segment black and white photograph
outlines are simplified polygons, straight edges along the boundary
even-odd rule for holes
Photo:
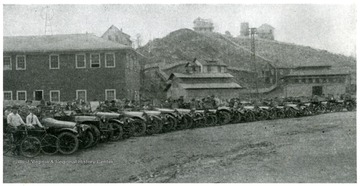
[[[356,113],[357,65],[357,1],[345,1],[329,3],[319,1],[315,3],[298,1],[290,4],[275,2],[180,2],[107,2],[60,2],[8,2],[2,4],[3,26],[2,97],[3,120],[2,131],[2,173],[3,183],[357,183]]]

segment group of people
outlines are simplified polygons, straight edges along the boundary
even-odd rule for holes
[[[7,107],[4,113],[4,117],[6,117],[6,122],[8,125],[8,127],[15,129],[20,126],[23,125],[32,128],[38,127],[43,128],[43,126],[39,120],[35,113],[37,109],[36,107],[30,106],[29,106],[31,103],[31,101],[26,101],[27,105],[23,106],[23,108],[26,108],[21,111],[24,112],[25,112],[26,116],[25,118],[25,122],[24,123],[23,117],[21,117],[19,113],[20,107],[16,105],[15,105],[11,107]]]

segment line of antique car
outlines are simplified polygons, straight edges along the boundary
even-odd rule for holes
[[[241,102],[240,107],[238,108],[221,107],[216,109],[200,110],[180,109],[173,109],[157,108],[153,110],[110,112],[98,112],[84,113],[77,111],[53,110],[41,115],[41,122],[47,128],[47,132],[54,135],[58,138],[57,144],[58,152],[68,155],[73,153],[80,149],[84,149],[96,146],[99,143],[123,140],[132,137],[137,137],[147,135],[151,135],[180,130],[228,124],[266,120],[307,116],[330,112],[351,111],[355,110],[356,106],[356,101],[346,101],[295,103],[285,103],[280,106],[255,106],[248,102]]]

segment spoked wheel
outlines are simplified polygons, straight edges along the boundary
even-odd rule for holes
[[[145,122],[139,119],[134,119],[134,121],[132,123],[134,127],[134,136],[137,137],[145,135],[146,131],[146,126]]]
[[[217,115],[218,115],[218,122],[220,125],[224,125],[229,123],[231,120],[231,116],[229,112],[223,111],[219,111]]]
[[[77,151],[79,146],[79,141],[75,134],[68,132],[62,132],[62,133],[58,135],[58,140],[57,144],[59,152],[62,154],[68,155],[73,153]]]
[[[23,156],[31,158],[37,156],[41,151],[41,143],[39,139],[38,138],[29,136],[22,140],[20,146],[20,152]]]
[[[186,113],[183,117],[183,120],[187,120],[186,121],[187,124],[186,129],[192,128],[194,122],[191,116],[187,114]]]
[[[206,124],[206,119],[204,115],[200,113],[196,113],[195,116],[193,126],[192,128],[196,128],[205,126]]]
[[[216,115],[210,114],[206,116],[206,125],[209,126],[214,126],[218,124],[217,118]]]
[[[285,118],[285,113],[282,111],[276,111],[276,114],[277,118]]]
[[[177,124],[176,121],[176,120],[173,116],[169,115],[166,114],[164,117],[163,133],[164,132],[169,132],[175,129]]]
[[[46,154],[47,155],[52,155],[57,153],[58,151],[57,143],[58,139],[55,135],[47,134],[41,139],[41,149],[42,153]]]
[[[276,111],[272,110],[270,110],[269,113],[269,117],[266,119],[272,120],[276,119],[277,115],[276,116]]]
[[[101,132],[99,133],[101,134],[100,137],[100,142],[103,143],[110,141],[113,136],[114,132],[111,125],[109,124],[105,129],[105,127],[100,129]]]
[[[124,133],[123,138],[126,139],[131,137],[134,136],[135,131],[135,127],[133,123],[133,121],[129,122],[127,122],[123,125],[123,129]]]
[[[163,125],[162,121],[158,117],[154,117],[150,116],[150,120],[148,122],[147,120],[147,125],[146,134],[150,135],[155,134],[157,134],[161,132]]]
[[[101,138],[101,133],[99,129],[95,125],[91,124],[89,126],[91,127],[91,131],[93,135],[93,143],[89,146],[91,147],[96,146],[99,142]]]
[[[91,130],[87,130],[81,135],[79,144],[80,148],[81,148],[85,149],[90,147],[93,143],[94,142],[94,138],[93,134]]]
[[[232,116],[231,123],[240,123],[242,119],[242,116],[240,112],[235,111],[235,112],[232,113]]]
[[[116,123],[109,123],[111,126],[111,130],[113,131],[113,135],[110,137],[110,141],[117,141],[122,139],[124,134],[123,128],[120,124]]]
[[[292,110],[290,109],[289,109],[285,111],[285,114],[286,118],[293,118],[294,116],[294,114]]]
[[[245,117],[245,121],[248,122],[252,122],[256,120],[255,115],[253,111],[248,111],[247,113],[246,111]]]
[[[175,129],[178,130],[183,130],[187,128],[189,120],[188,122],[187,117],[186,119],[184,115],[182,118],[181,116],[181,118],[177,124]]]
[[[256,120],[259,121],[265,120],[268,116],[267,117],[268,113],[267,115],[266,111],[261,110],[257,112],[256,116]]]

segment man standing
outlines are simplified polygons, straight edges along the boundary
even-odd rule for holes
[[[26,125],[19,114],[18,115],[18,110],[19,110],[18,106],[13,106],[12,108],[12,112],[7,116],[7,120],[8,126],[9,127],[7,131],[13,133],[13,137],[15,141],[18,141],[21,137],[21,132],[17,131],[18,127],[22,125],[26,126]],[[20,153],[20,149],[18,145],[17,145],[14,152],[12,153],[19,155]]]
[[[30,113],[26,118],[26,123],[28,126],[32,126],[33,127],[37,126],[41,128],[45,128],[43,126],[38,119],[38,118],[34,113],[34,112],[36,108],[30,108]]]
[[[19,110],[18,106],[14,106],[12,107],[12,111],[7,117],[7,122],[9,126],[15,129],[18,129],[16,128],[22,125],[26,125],[19,114],[18,115],[18,110]]]

